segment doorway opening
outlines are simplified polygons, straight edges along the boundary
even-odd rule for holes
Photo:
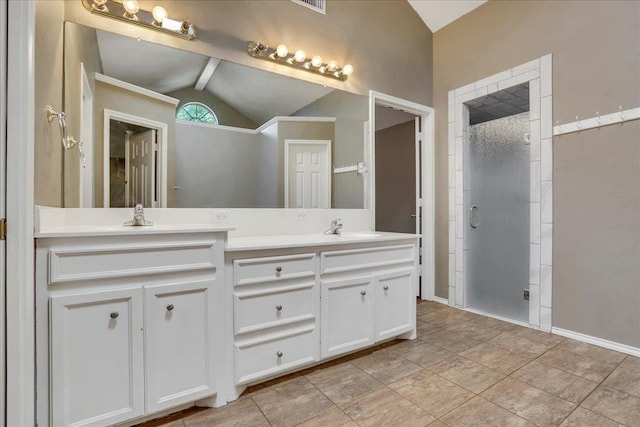
[[[552,303],[553,177],[553,111],[552,56],[549,54],[449,91],[448,96],[448,124],[449,240],[448,304],[503,320],[547,331],[551,331]],[[495,99],[491,100],[486,95],[507,99],[522,98],[518,92],[528,92],[529,188],[525,193],[529,199],[529,259],[522,264],[528,265],[528,280],[524,285],[518,284],[518,298],[525,301],[528,311],[524,321],[489,313],[470,306],[469,285],[474,279],[469,270],[471,258],[470,221],[474,223],[482,207],[470,211],[474,204],[469,205],[470,184],[474,177],[469,177],[469,139],[471,135],[471,127],[478,124],[472,117],[472,111],[483,104],[486,108],[484,112],[494,113],[498,110],[504,110]],[[510,115],[522,113],[522,110],[509,109],[501,112]],[[496,173],[502,165],[497,161],[489,172]],[[491,245],[480,245],[480,249],[485,252],[491,250]],[[519,102],[522,108],[528,104],[522,99]],[[509,259],[502,259],[502,265],[509,263]],[[522,233],[526,227],[522,226],[517,233]],[[478,223],[478,230],[483,224]]]
[[[370,127],[372,159],[368,163],[373,166],[370,180],[373,222],[377,231],[386,231],[412,233],[418,236],[418,251],[419,277],[415,294],[425,300],[434,300],[435,263],[434,246],[434,152],[433,109],[429,107],[392,96],[370,91]]]
[[[104,207],[132,207],[139,203],[148,208],[166,207],[167,141],[168,124],[166,124],[105,109],[104,144]]]

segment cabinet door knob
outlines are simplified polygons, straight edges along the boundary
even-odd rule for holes
[[[283,357],[283,353],[280,351],[279,350],[276,354],[278,358],[279,358]]]
[[[366,294],[366,290],[365,292],[364,290],[359,293],[363,296],[367,295]]]
[[[277,305],[276,308],[277,311],[281,311],[283,307],[282,305]]]
[[[387,291],[389,288],[389,287],[385,285],[384,287],[383,285],[383,290]]]
[[[166,309],[169,311],[172,311],[174,309],[174,305],[172,304],[168,304],[170,305],[167,305]]]
[[[281,266],[277,266],[279,267],[276,267],[276,272],[280,273],[282,271],[282,267]]]
[[[110,313],[110,318],[113,319],[117,319],[119,315],[119,313],[117,312],[114,312]]]

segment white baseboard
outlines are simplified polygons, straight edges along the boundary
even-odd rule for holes
[[[569,338],[606,348],[612,350],[631,355],[636,357],[640,357],[640,348],[635,347],[615,342],[592,336],[556,327],[552,327],[552,333]]]
[[[449,304],[449,303],[448,299],[435,296],[433,297],[433,301],[438,303],[443,304],[448,306]]]

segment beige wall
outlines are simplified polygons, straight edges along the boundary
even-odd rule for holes
[[[101,82],[96,81],[94,103],[94,137],[94,194],[96,207],[103,207],[103,192],[104,150],[103,132],[104,126],[104,110],[108,109],[123,113],[168,124],[167,147],[168,158],[167,169],[167,207],[173,207],[175,194],[172,190],[175,183],[175,106],[169,103],[152,98]]]
[[[617,111],[619,105],[628,108],[640,106],[640,56],[637,49],[640,36],[640,2],[604,1],[513,1],[505,2],[491,1],[434,34],[434,104],[436,113],[436,295],[447,298],[448,269],[447,136],[447,92],[451,90],[549,53],[553,54],[553,122],[566,122],[594,116],[596,111],[607,113]],[[640,346],[640,246],[640,180],[638,142],[640,138],[637,122],[613,128],[594,130],[554,139],[553,326],[567,329],[634,346]]]
[[[47,122],[45,106],[49,105],[59,112],[63,111],[63,27],[64,1],[36,1],[35,62],[35,143],[34,153],[35,157],[34,196],[36,204],[59,207],[63,204],[62,188],[63,182],[63,149],[57,120],[51,123]]]

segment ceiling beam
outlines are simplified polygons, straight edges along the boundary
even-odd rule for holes
[[[208,62],[201,74],[195,86],[195,90],[202,91],[206,86],[213,75],[220,62],[220,59],[210,57]]]

